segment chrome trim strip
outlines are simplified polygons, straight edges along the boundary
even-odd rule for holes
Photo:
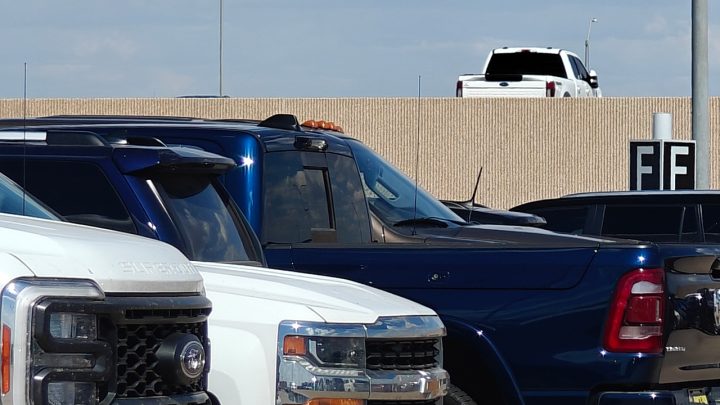
[[[367,326],[367,337],[372,339],[381,338],[418,338],[441,337],[446,335],[446,328],[438,316],[407,316],[405,317],[380,317],[375,324]]]

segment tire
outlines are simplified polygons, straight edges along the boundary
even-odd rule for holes
[[[447,395],[444,397],[443,402],[444,405],[477,405],[477,403],[466,393],[457,387],[449,383],[448,388]]]

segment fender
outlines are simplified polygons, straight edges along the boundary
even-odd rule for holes
[[[275,403],[275,362],[268,363],[268,354],[274,359],[276,346],[273,342],[263,342],[259,336],[247,331],[241,330],[234,324],[216,320],[210,327],[211,337],[212,362],[209,377],[209,391],[213,393],[222,404],[230,403],[243,404],[266,404]]]
[[[484,374],[493,380],[493,386],[498,390],[497,394],[504,404],[510,404],[525,405],[516,381],[507,363],[492,341],[488,333],[492,328],[478,327],[458,318],[441,315],[441,318],[447,329],[447,335],[444,341],[444,362],[446,369],[450,371],[451,383],[466,392],[480,404],[488,395],[486,382],[480,379]]]

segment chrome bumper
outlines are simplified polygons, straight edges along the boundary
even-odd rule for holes
[[[443,368],[435,368],[426,370],[400,371],[337,369],[323,369],[303,361],[283,361],[280,365],[280,374],[281,378],[278,382],[278,404],[287,405],[303,404],[308,400],[320,398],[339,398],[373,400],[416,401],[438,399],[446,394],[449,381],[449,374]]]

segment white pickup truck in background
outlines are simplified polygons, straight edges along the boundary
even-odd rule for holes
[[[464,74],[459,76],[456,87],[456,97],[601,97],[601,92],[598,83],[597,75],[594,70],[588,71],[577,55],[569,51],[555,48],[511,48],[505,47],[492,50],[488,56],[482,74]]]

